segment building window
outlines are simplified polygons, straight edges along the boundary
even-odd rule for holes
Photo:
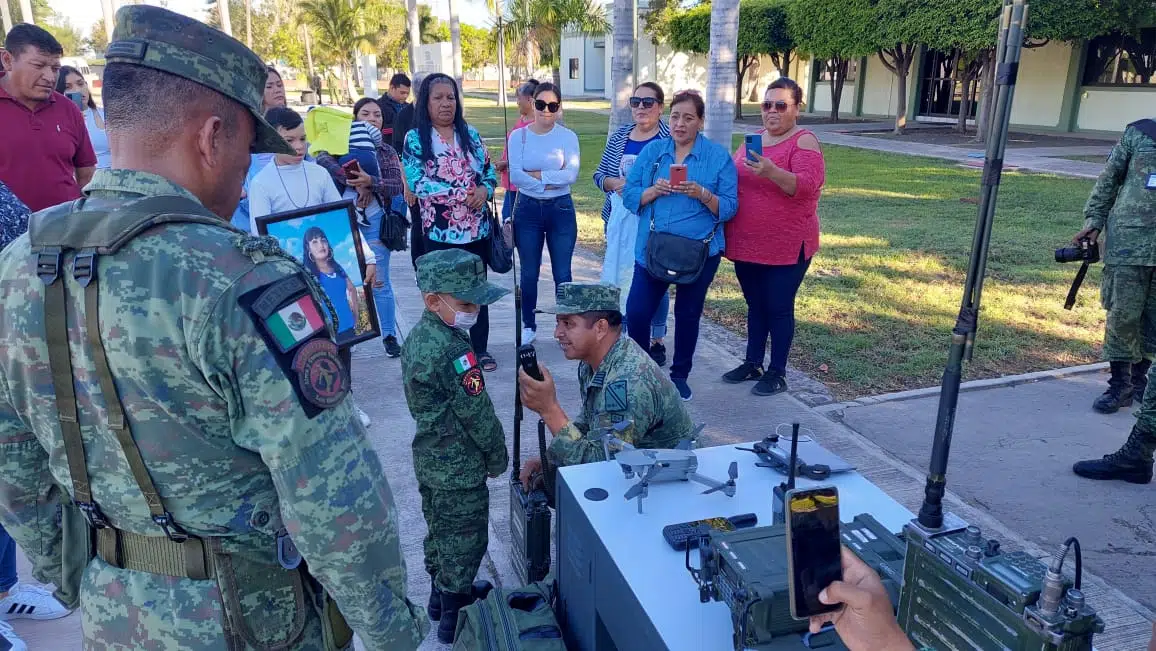
[[[1152,86],[1156,84],[1156,28],[1141,29],[1138,36],[1115,34],[1102,36],[1089,41],[1083,80],[1085,86]]]
[[[832,68],[829,61],[816,61],[817,74],[817,82],[829,82],[833,81],[833,75]],[[849,60],[845,82],[855,82],[857,79],[858,68],[860,60],[857,58]]]
[[[579,58],[569,58],[569,79],[579,79]]]

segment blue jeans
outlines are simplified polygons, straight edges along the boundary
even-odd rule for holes
[[[570,194],[550,199],[535,199],[522,193],[518,196],[514,209],[514,228],[515,242],[521,267],[520,274],[522,305],[522,316],[524,327],[536,329],[535,309],[537,305],[538,290],[543,244],[548,247],[555,286],[571,280],[571,262],[577,236],[576,212]]]
[[[517,197],[517,190],[507,190],[504,195],[501,212],[502,222],[507,221],[511,218]]]
[[[368,244],[376,259],[376,266],[377,278],[385,283],[383,287],[372,289],[383,338],[387,336],[396,336],[396,308],[393,289],[390,280],[390,251],[384,246],[379,238],[381,222],[385,214],[380,212],[377,216],[368,216],[369,226],[359,226],[362,236]]]
[[[768,334],[771,341],[771,356],[769,369],[785,375],[788,358],[795,330],[794,306],[797,292],[812,260],[804,258],[801,250],[799,261],[792,265],[767,265],[736,261],[734,265],[736,274],[748,306],[748,341],[745,361],[762,366],[764,361]]]
[[[654,318],[651,321],[651,340],[662,339],[667,335],[667,324],[670,307],[670,295],[667,291],[662,297],[655,312]],[[623,314],[623,322],[628,332],[628,314]],[[649,343],[644,349],[649,350]]]
[[[697,343],[706,294],[721,262],[721,254],[707,259],[703,271],[694,283],[679,285],[674,307],[675,321],[674,349],[670,375],[674,379],[687,379],[693,366],[693,357]],[[656,280],[644,267],[636,262],[633,280],[627,303],[628,335],[646,350],[650,348],[650,324],[663,296],[667,295],[671,283]]]
[[[0,528],[0,592],[6,592],[16,585],[18,579],[16,565],[16,545],[14,541],[1,525]]]

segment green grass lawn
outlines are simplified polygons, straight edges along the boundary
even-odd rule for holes
[[[825,145],[828,179],[820,205],[822,245],[800,292],[797,305],[797,333],[791,356],[792,364],[826,383],[840,399],[939,384],[958,307],[977,211],[980,172],[933,160]],[[1093,181],[1012,172],[1003,176],[993,233],[975,356],[966,373],[969,380],[1098,361],[1104,314],[1098,303],[1099,268],[1093,267],[1074,311],[1061,309],[1076,266],[1055,264],[1052,251],[1066,242],[1082,224],[1081,211]],[[566,124],[579,134],[583,155],[582,173],[573,190],[579,215],[579,244],[592,250],[603,251],[601,208],[603,198],[590,179],[606,141],[607,121],[603,114],[567,109]],[[745,337],[746,307],[730,264],[724,261],[707,301],[707,315]],[[500,111],[482,100],[467,100],[467,116],[499,153],[503,127]]]

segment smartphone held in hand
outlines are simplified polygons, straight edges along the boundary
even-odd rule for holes
[[[670,185],[676,187],[687,181],[687,166],[679,164],[671,164],[669,170],[669,179]]]
[[[834,485],[805,489],[793,489],[786,493],[786,536],[788,552],[788,581],[790,612],[792,617],[800,620],[838,610],[839,604],[824,604],[819,599],[819,593],[834,581],[842,580],[841,544],[838,493]]]
[[[355,175],[361,175],[361,169],[359,164],[357,160],[351,160],[341,165],[342,170],[348,175],[352,174]]]
[[[83,94],[79,92],[70,92],[66,93],[66,97],[71,101],[83,112],[87,108],[84,103]]]
[[[745,137],[745,151],[746,159],[752,163],[757,161],[755,154],[762,155],[762,138],[761,134],[747,134]]]

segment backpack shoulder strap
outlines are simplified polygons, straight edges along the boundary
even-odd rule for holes
[[[58,247],[63,250],[93,250],[95,254],[106,255],[114,253],[134,238],[151,227],[168,223],[200,223],[227,228],[231,228],[225,221],[194,200],[176,195],[164,195],[140,198],[108,210],[85,210],[83,199],[68,205],[39,212],[32,216],[29,225],[30,240],[33,251],[51,247]],[[78,219],[76,214],[85,214],[85,219]]]
[[[1156,141],[1156,120],[1148,119],[1143,119],[1127,125],[1131,127],[1135,128],[1147,136],[1154,141]]]

